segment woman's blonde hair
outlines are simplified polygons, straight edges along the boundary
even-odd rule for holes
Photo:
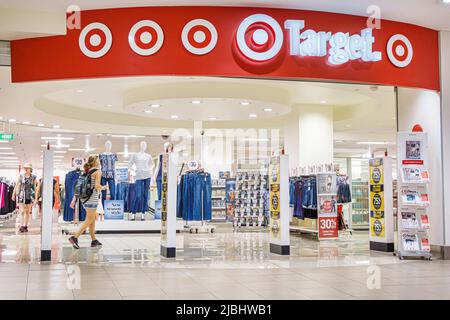
[[[97,155],[90,155],[87,162],[84,165],[84,169],[86,174],[93,168],[94,168],[99,158],[99,156]]]

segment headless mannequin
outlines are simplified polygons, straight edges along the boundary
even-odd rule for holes
[[[115,200],[115,164],[118,160],[117,155],[111,152],[112,144],[109,140],[105,142],[105,152],[99,155],[102,169],[102,174],[101,183],[104,187],[104,185],[108,185],[110,193],[110,200]],[[107,193],[105,189],[102,193],[102,204],[103,206],[106,199],[106,195]]]
[[[147,148],[147,143],[143,140],[140,145],[140,152],[132,156],[129,163],[129,169],[131,170],[134,164],[136,168],[135,172],[136,174],[136,197],[135,206],[132,210],[131,220],[135,220],[135,215],[139,208],[142,211],[141,220],[145,220],[145,214],[148,209],[149,193],[150,186],[152,174],[152,171],[154,167],[154,163],[151,155],[145,152]]]

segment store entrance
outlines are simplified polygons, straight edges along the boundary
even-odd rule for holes
[[[395,91],[393,87],[285,81],[219,78],[144,77],[139,79],[124,78],[85,80],[74,82],[57,81],[47,85],[46,91],[32,83],[10,90],[40,101],[35,110],[37,117],[33,122],[22,119],[8,125],[17,138],[9,143],[16,157],[1,162],[0,175],[5,183],[17,182],[24,163],[32,163],[38,179],[42,178],[42,152],[49,144],[54,153],[55,202],[54,209],[56,237],[59,249],[54,252],[62,262],[96,260],[100,262],[116,261],[161,261],[159,249],[162,211],[161,204],[161,155],[169,151],[177,156],[178,195],[169,199],[177,202],[177,255],[180,259],[218,261],[255,261],[266,262],[270,259],[269,240],[268,162],[271,156],[285,154],[289,156],[289,176],[293,179],[331,170],[339,175],[339,183],[347,183],[349,192],[341,206],[343,226],[335,240],[321,242],[317,238],[317,217],[312,210],[300,217],[294,208],[296,192],[290,194],[291,255],[300,257],[347,256],[369,256],[369,220],[368,165],[370,157],[386,154],[395,157],[396,117]],[[85,219],[83,206],[69,207],[75,191],[74,186],[90,153],[100,155],[104,192],[100,192],[96,221],[96,231],[104,246],[100,253],[87,249],[81,254],[74,255],[66,236],[74,232]],[[39,217],[31,221],[34,236],[39,236]],[[15,227],[9,226],[8,232],[19,234]],[[44,123],[47,117],[52,117],[54,124]],[[88,248],[88,237],[80,242]],[[397,171],[392,167],[394,179]]]

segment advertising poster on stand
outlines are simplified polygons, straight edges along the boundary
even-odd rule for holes
[[[269,170],[269,184],[270,218],[270,237],[273,239],[280,239],[280,161],[279,157],[272,157],[270,161]]]

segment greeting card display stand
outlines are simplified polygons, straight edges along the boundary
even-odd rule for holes
[[[398,166],[398,197],[399,201],[398,220],[398,241],[397,254],[400,259],[411,258],[421,258],[431,260],[432,258],[429,237],[430,226],[428,212],[429,202],[428,185],[430,181],[428,169],[428,151],[427,134],[423,132],[399,132],[397,144]]]

